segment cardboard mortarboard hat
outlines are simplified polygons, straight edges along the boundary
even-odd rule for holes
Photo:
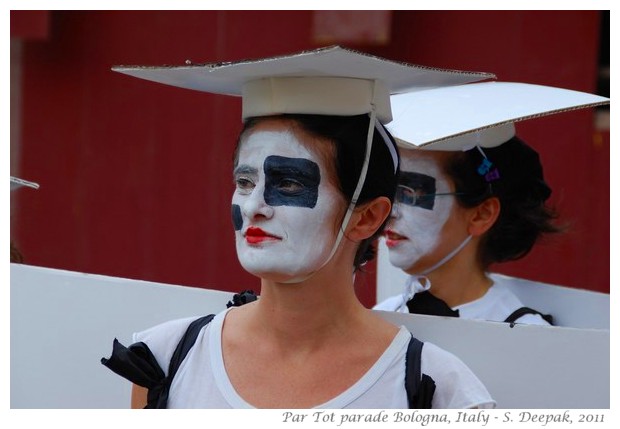
[[[28,187],[32,188],[37,189],[39,188],[39,184],[21,179],[13,176],[10,176],[10,190],[12,191],[18,189],[22,187]]]
[[[389,94],[495,79],[494,75],[489,73],[439,69],[393,61],[336,46],[324,48],[287,55],[245,61],[198,64],[187,64],[176,66],[113,66],[114,71],[140,78],[192,90],[242,97],[242,118],[288,113],[336,115],[347,116],[368,113],[374,108],[378,120],[384,124],[392,119]]]
[[[547,86],[509,82],[483,82],[457,86],[438,88],[395,95],[391,97],[394,119],[386,128],[391,132],[399,145],[404,148],[451,151],[467,150],[477,147],[488,148],[498,146],[515,136],[515,122],[610,103],[608,98],[582,92]]]

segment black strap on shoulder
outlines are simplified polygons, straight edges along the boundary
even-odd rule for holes
[[[169,391],[172,381],[182,362],[196,341],[198,335],[202,328],[210,322],[215,317],[214,313],[194,320],[189,326],[177,345],[169,364],[168,373],[161,385],[153,389],[149,389],[147,396],[147,404],[144,408],[167,408]]]
[[[409,408],[422,409],[428,409],[432,408],[432,400],[435,389],[435,383],[431,377],[425,374],[421,374],[421,354],[424,343],[412,336],[408,345],[405,362],[406,367],[405,378],[405,386],[407,394]]]
[[[214,313],[195,320],[189,325],[185,333],[179,342],[173,354],[169,365],[167,378],[170,384],[175,375],[180,365],[194,344],[201,329],[206,325],[215,317]]]
[[[528,307],[521,307],[508,316],[504,322],[509,323],[515,323],[518,319],[527,314],[538,314],[546,321],[553,326],[553,319],[552,315],[548,314],[544,314],[538,311]]]

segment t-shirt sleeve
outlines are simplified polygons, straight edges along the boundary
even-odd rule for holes
[[[189,317],[165,322],[142,331],[133,334],[133,342],[142,342],[146,344],[153,354],[162,370],[167,376],[169,363],[176,347],[178,343],[192,321],[196,320],[197,317]]]
[[[491,408],[495,408],[496,404],[486,388],[473,372],[456,356],[438,347],[431,343],[425,342],[422,352],[422,372],[432,377],[436,384],[436,389],[433,399],[433,408],[444,409]]]

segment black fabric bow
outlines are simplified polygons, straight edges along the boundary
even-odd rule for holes
[[[237,307],[257,300],[258,298],[254,291],[250,290],[245,290],[240,293],[234,294],[233,299],[226,304],[226,307],[229,308],[234,306]]]
[[[428,290],[423,292],[417,293],[406,303],[410,313],[416,314],[433,315],[440,316],[459,317],[459,310],[453,310],[442,300],[434,296]]]
[[[168,390],[166,387],[168,380],[152,353],[146,344],[142,342],[138,342],[126,347],[114,338],[113,349],[110,359],[102,358],[101,363],[117,374],[127,379],[133,383],[148,389],[147,404],[146,408],[165,408],[168,400]]]

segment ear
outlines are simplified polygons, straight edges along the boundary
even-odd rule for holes
[[[348,239],[354,242],[360,242],[365,239],[371,237],[381,226],[390,215],[391,207],[391,201],[386,197],[379,197],[365,204],[360,207],[356,208],[349,223],[349,227],[346,235]]]
[[[468,229],[469,234],[475,237],[480,236],[487,232],[494,224],[498,218],[501,208],[500,200],[496,197],[491,197],[486,200],[477,206],[471,209],[471,214],[469,218]]]

